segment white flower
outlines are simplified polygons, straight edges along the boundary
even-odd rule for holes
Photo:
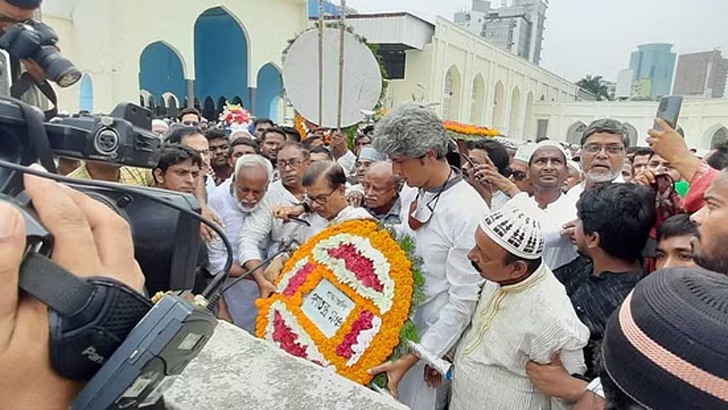
[[[372,341],[379,331],[382,323],[382,321],[379,317],[375,315],[372,320],[372,328],[361,331],[357,338],[356,344],[352,345],[351,348],[354,353],[350,359],[346,363],[347,367],[350,367],[358,362],[364,353],[369,347]]]
[[[341,282],[350,286],[361,296],[370,300],[380,309],[381,314],[388,312],[393,305],[394,283],[389,274],[391,266],[383,254],[372,246],[368,238],[346,234],[339,234],[321,241],[317,244],[312,253],[315,261],[328,267]],[[381,292],[366,286],[357,278],[355,273],[347,269],[344,260],[330,256],[328,251],[348,244],[353,245],[359,253],[373,262],[374,274],[382,285],[383,289]]]

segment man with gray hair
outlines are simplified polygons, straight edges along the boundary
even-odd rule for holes
[[[401,204],[399,196],[399,192],[401,188],[401,181],[400,177],[392,172],[392,167],[391,163],[383,161],[371,163],[365,175],[363,185],[365,192],[364,204],[367,211],[379,221],[383,222],[386,225],[397,227],[401,224]]]
[[[465,181],[457,170],[451,169],[446,160],[449,140],[441,120],[428,106],[418,103],[407,103],[395,109],[382,119],[376,127],[373,144],[375,149],[387,155],[392,163],[392,171],[408,185],[401,192],[401,232],[414,238],[417,255],[423,259],[423,272],[427,285],[423,304],[416,311],[414,319],[419,328],[422,347],[441,358],[457,344],[463,332],[469,324],[477,303],[483,280],[467,259],[467,254],[474,245],[474,233],[479,223],[488,213],[488,206],[472,186]],[[388,388],[400,401],[414,409],[443,409],[447,404],[449,383],[444,383],[434,389],[427,386],[423,377],[425,366],[411,353],[397,360],[371,369],[372,374],[387,373],[389,379]]]
[[[598,183],[611,182],[624,183],[621,173],[626,156],[626,150],[630,143],[629,137],[626,129],[620,121],[606,118],[597,120],[591,123],[584,132],[581,141],[581,161],[585,178],[584,182],[572,188],[568,194],[577,200],[583,191],[590,188]]]
[[[259,208],[273,178],[273,167],[267,159],[259,155],[244,155],[237,160],[233,176],[214,190],[210,196],[208,205],[212,211],[222,219],[225,234],[231,243],[233,251],[233,263],[229,273],[231,278],[239,277],[246,272],[239,262],[240,233],[247,218]],[[243,280],[224,294],[224,300],[234,324],[252,333],[254,332],[257,312],[254,302],[259,297],[266,297],[275,290],[273,285],[265,279],[262,271],[255,271],[249,280]],[[219,237],[218,238],[208,244],[209,270],[212,275],[222,274],[227,255],[227,250]]]

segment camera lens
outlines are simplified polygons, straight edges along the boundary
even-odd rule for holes
[[[43,46],[41,49],[33,58],[41,67],[49,78],[60,86],[65,88],[74,84],[81,79],[82,73],[78,71],[71,61],[62,56],[54,46]]]

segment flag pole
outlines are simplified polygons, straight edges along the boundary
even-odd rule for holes
[[[339,61],[338,95],[337,118],[337,129],[341,132],[341,124],[343,104],[344,69],[344,45],[346,25],[346,0],[341,0],[340,36]]]
[[[323,47],[324,25],[324,0],[319,0],[319,11],[318,44],[318,69],[319,73],[318,94],[318,126],[321,127],[323,123],[323,92],[324,86],[323,79],[324,81],[323,66]]]

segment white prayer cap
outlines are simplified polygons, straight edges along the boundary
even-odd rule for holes
[[[164,121],[159,119],[153,119],[152,122],[152,127],[159,126],[165,127],[165,129],[167,129],[169,128],[168,124]]]
[[[533,143],[525,143],[518,148],[514,157],[515,160],[518,160],[523,162],[528,163],[531,156],[537,144]]]
[[[504,249],[517,257],[529,260],[535,260],[541,257],[544,246],[544,241],[539,222],[529,215],[529,210],[534,207],[529,201],[528,197],[524,195],[518,195],[508,202],[499,210],[491,213],[482,220],[479,225],[485,234]]]
[[[372,147],[366,146],[362,148],[358,158],[358,160],[367,160],[375,162],[380,161],[386,161],[387,157]]]
[[[557,149],[563,153],[566,160],[570,160],[571,156],[567,153],[563,146],[559,142],[548,140],[544,140],[535,145],[529,156],[528,160],[526,162],[530,163],[533,156],[537,150],[546,147],[552,147]]]
[[[507,149],[517,150],[518,148],[518,143],[513,139],[505,137],[503,137],[497,136],[499,137],[495,137],[492,139],[504,145]]]
[[[567,166],[572,169],[578,172],[578,173],[582,173],[582,168],[580,164],[575,161],[572,160],[568,160],[567,162]]]

